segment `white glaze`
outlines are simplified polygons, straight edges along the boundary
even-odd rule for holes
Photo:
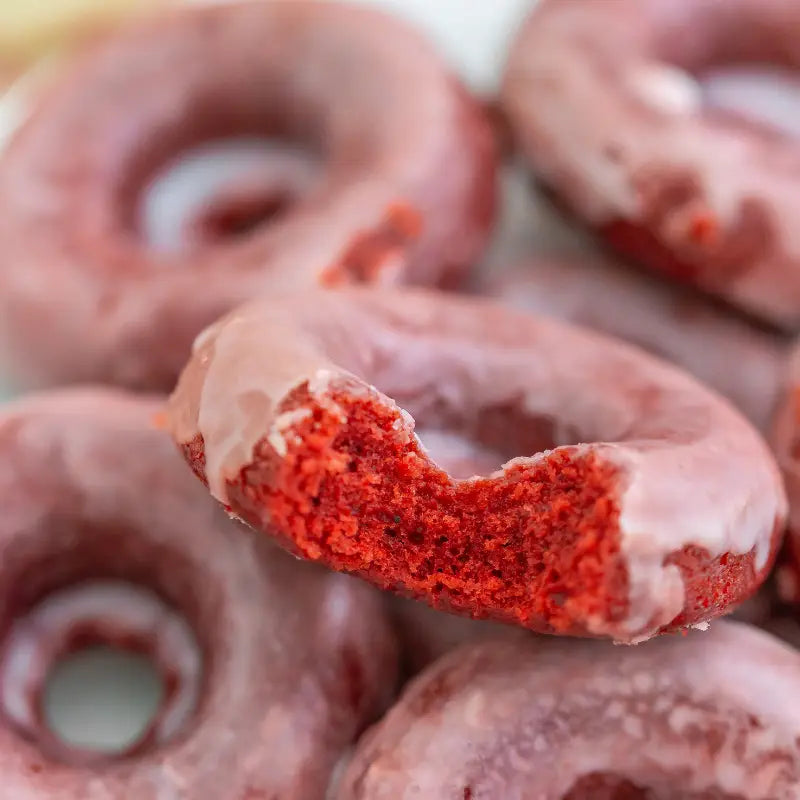
[[[679,115],[696,113],[702,108],[703,94],[700,86],[694,78],[684,71],[670,65],[657,62],[653,62],[633,71],[629,77],[630,87],[641,100],[662,113]]]

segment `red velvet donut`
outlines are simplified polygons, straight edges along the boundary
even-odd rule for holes
[[[800,207],[796,198],[800,169],[800,148],[794,136],[752,118],[715,107],[706,95],[703,77],[722,66],[765,63],[796,70],[800,65],[796,42],[800,6],[793,0],[574,0],[543,0],[523,25],[509,58],[501,95],[516,141],[540,178],[577,214],[617,249],[652,269],[696,284],[765,319],[792,328],[800,327]]]
[[[800,654],[772,637],[742,624],[719,622],[708,633],[666,638],[635,648],[616,648],[599,642],[489,643],[459,650],[421,674],[381,723],[361,742],[341,784],[336,800],[499,800],[790,800],[800,795],[800,712],[791,699],[800,691]]]
[[[33,384],[94,378],[139,387],[171,387],[198,331],[235,305],[279,286],[337,285],[355,282],[445,284],[457,277],[482,249],[493,216],[495,161],[490,124],[421,36],[386,15],[356,6],[298,0],[184,9],[131,27],[86,52],[38,100],[0,160],[0,332],[16,379]],[[142,234],[141,200],[158,170],[199,145],[228,137],[269,136],[291,144],[240,185],[223,186],[177,253],[154,248]]]
[[[0,415],[0,691],[0,797],[16,800],[253,800],[271,797],[317,800],[323,797],[335,764],[362,728],[383,705],[393,687],[394,649],[378,599],[355,581],[297,562],[230,523],[181,464],[169,439],[149,422],[160,403],[99,391],[73,391],[21,401]],[[41,716],[43,681],[54,661],[72,649],[94,643],[115,643],[150,655],[163,674],[167,698],[146,735],[119,757],[104,757],[67,746],[49,732]]]
[[[678,371],[623,344],[549,320],[540,320],[491,303],[422,292],[353,289],[282,296],[244,306],[202,333],[170,403],[170,429],[192,467],[230,511],[304,557],[363,576],[374,583],[463,614],[511,622],[539,631],[596,635],[636,642],[663,630],[706,621],[748,596],[766,575],[784,523],[785,498],[776,467],[758,434],[727,404]],[[439,455],[445,442],[452,450],[447,463],[462,454],[481,472],[470,477],[451,474],[427,454],[423,444],[432,436]]]
[[[673,286],[606,261],[584,258],[541,257],[507,270],[486,275],[478,289],[481,293],[496,297],[525,310],[577,323],[628,341],[685,369],[704,383],[727,397],[761,430],[767,430],[776,405],[785,367],[787,340],[773,332],[762,329],[687,289]]]

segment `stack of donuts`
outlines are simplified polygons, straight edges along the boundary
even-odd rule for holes
[[[800,6],[795,0],[539,0],[515,34],[496,97],[472,94],[423,34],[386,13],[333,0],[240,0],[146,10],[28,74],[14,131],[0,152],[0,371],[21,395],[0,409],[0,800],[799,800],[800,791],[800,516],[800,292],[800,128],[797,124]],[[111,645],[147,656],[164,679],[164,698],[141,736],[120,752],[100,753],[60,739],[43,715],[45,685],[55,664],[86,645]]]

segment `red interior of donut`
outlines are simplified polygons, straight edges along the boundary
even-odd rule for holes
[[[554,458],[508,469],[503,480],[481,479],[459,483],[421,454],[416,442],[397,435],[397,412],[368,397],[336,392],[330,398],[347,416],[346,428],[328,403],[320,405],[301,390],[293,395],[285,409],[312,406],[313,414],[296,425],[292,445],[285,459],[276,460],[271,446],[264,441],[254,462],[230,488],[232,504],[256,525],[267,519],[290,547],[313,559],[328,561],[346,570],[365,573],[388,588],[434,599],[436,604],[482,615],[480,609],[500,609],[500,617],[520,622],[559,631],[572,629],[577,618],[622,619],[627,611],[627,582],[619,554],[617,509],[613,501],[616,477],[612,468],[598,463],[594,457],[566,449]]]
[[[297,419],[286,437],[287,453],[278,455],[267,437],[257,445],[253,461],[228,486],[230,507],[248,523],[275,536],[287,549],[337,569],[359,574],[382,587],[425,600],[438,608],[515,623],[542,632],[605,633],[624,623],[629,610],[627,569],[620,548],[618,495],[625,483],[616,470],[585,448],[568,447],[507,466],[501,476],[457,480],[425,456],[416,439],[403,431],[397,408],[376,393],[331,388],[321,399],[300,387],[283,402],[281,412],[307,408],[310,413]],[[677,627],[715,616],[750,594],[756,583],[753,553],[712,558],[707,551],[690,545],[665,559],[681,569],[686,597],[683,611],[668,627]],[[504,419],[493,419],[497,435],[524,443],[522,423],[507,411]],[[203,443],[199,437],[183,449],[195,472],[204,480]],[[531,439],[529,455],[542,450]]]

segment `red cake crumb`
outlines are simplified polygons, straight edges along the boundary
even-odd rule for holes
[[[577,448],[563,448],[546,458],[506,468],[504,481],[485,479],[457,481],[429,460],[416,442],[398,427],[399,412],[374,395],[335,390],[321,402],[303,388],[294,392],[281,407],[281,413],[306,408],[311,412],[292,426],[286,456],[279,456],[266,437],[257,445],[253,460],[228,487],[229,509],[260,530],[269,529],[289,551],[339,570],[359,574],[385,589],[427,601],[435,607],[472,616],[512,622],[540,632],[590,634],[592,621],[615,624],[629,613],[627,569],[621,556],[616,497],[622,483],[616,468]],[[702,548],[689,545],[665,560],[681,569],[686,599],[683,611],[663,629],[673,630],[720,613],[741,600],[757,577],[753,554],[711,556]],[[196,475],[206,482],[203,442],[199,436],[181,449]]]
[[[532,463],[508,468],[505,480],[455,481],[423,455],[416,441],[397,428],[398,412],[373,396],[334,391],[324,405],[301,389],[292,394],[281,411],[309,408],[313,413],[293,426],[286,457],[279,457],[266,439],[258,445],[254,460],[229,487],[230,505],[247,521],[261,529],[268,524],[285,545],[305,557],[366,576],[383,587],[431,600],[435,606],[513,621],[538,630],[564,632],[583,629],[588,619],[620,620],[627,614],[627,580],[619,552],[618,510],[614,500],[617,483],[615,469],[574,448]],[[192,446],[194,464],[200,452]]]

